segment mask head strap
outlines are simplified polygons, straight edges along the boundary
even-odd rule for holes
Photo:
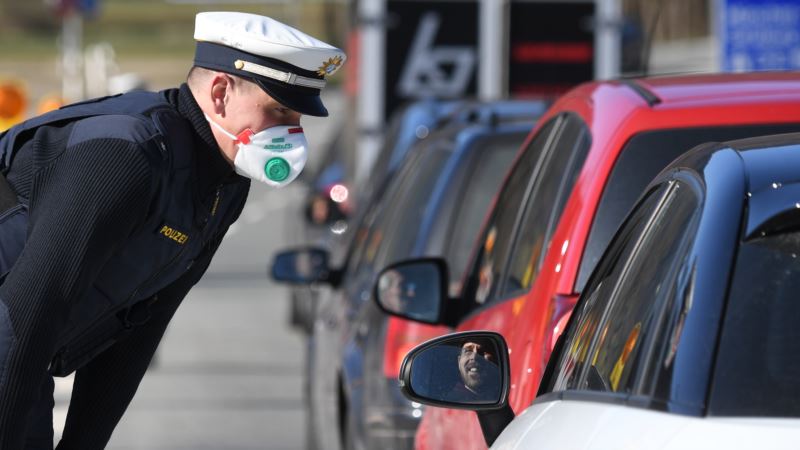
[[[214,121],[209,118],[205,113],[204,115],[207,121],[221,132],[236,142],[240,142],[246,145],[250,143],[251,137],[255,134],[249,128],[244,130],[237,135],[234,135],[230,133]]]

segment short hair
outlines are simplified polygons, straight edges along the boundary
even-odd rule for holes
[[[187,83],[191,89],[196,88],[198,83],[217,72],[200,66],[193,66],[187,74]],[[247,88],[258,87],[258,85],[250,79],[231,74],[226,72],[226,74],[237,81],[245,81],[248,83],[236,83],[240,86],[247,86]]]

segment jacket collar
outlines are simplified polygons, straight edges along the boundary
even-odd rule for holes
[[[240,181],[244,178],[236,174],[233,168],[222,155],[221,151],[215,139],[208,123],[187,84],[183,83],[178,89],[171,89],[164,92],[168,102],[177,108],[178,112],[189,121],[195,133],[195,149],[194,153],[196,181],[201,189],[200,192],[206,192],[216,188],[219,184]]]

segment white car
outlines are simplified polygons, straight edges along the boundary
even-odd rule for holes
[[[533,404],[515,418],[508,404],[509,370],[506,345],[501,335],[489,332],[456,333],[429,341],[408,353],[401,374],[401,388],[411,400],[433,405],[476,410],[488,445],[495,449],[677,450],[692,449],[794,449],[800,447],[800,237],[800,133],[702,145],[676,161],[652,182],[616,235],[593,274],[563,335],[559,339]],[[483,396],[464,397],[451,387],[464,381],[469,392],[484,392]],[[483,354],[472,351],[476,346],[484,349]]]

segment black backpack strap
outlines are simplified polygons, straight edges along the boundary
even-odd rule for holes
[[[160,93],[145,91],[134,91],[128,93],[77,102],[32,118],[19,124],[0,134],[0,172],[7,172],[15,153],[19,146],[18,137],[34,132],[41,126],[66,121],[71,121],[101,115],[129,115],[144,118],[159,110],[168,110],[172,108]]]

